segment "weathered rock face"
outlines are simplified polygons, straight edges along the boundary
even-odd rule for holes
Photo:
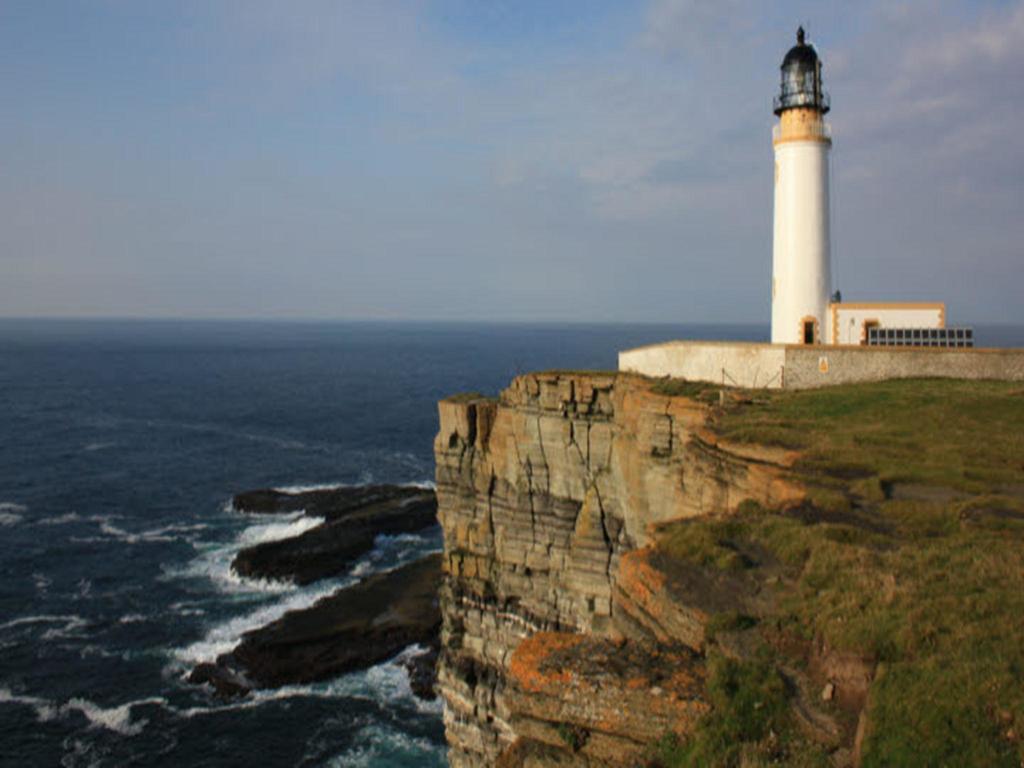
[[[568,765],[635,765],[638,744],[652,734],[629,719],[628,710],[666,713],[647,721],[655,728],[686,731],[704,710],[699,696],[700,660],[686,651],[651,647],[671,637],[699,651],[702,640],[702,608],[697,603],[688,614],[659,596],[659,573],[643,558],[625,556],[650,544],[654,525],[679,518],[730,512],[748,498],[770,507],[799,499],[804,492],[785,471],[793,457],[783,451],[724,445],[709,427],[714,413],[709,405],[687,397],[658,395],[647,380],[627,375],[555,373],[519,376],[497,401],[457,397],[440,403],[440,430],[436,440],[438,515],[444,530],[446,575],[441,595],[443,624],[438,686],[443,699],[452,767],[529,764],[528,755],[556,748],[554,734],[566,742],[558,760]],[[567,693],[531,691],[527,679],[510,673],[537,663],[535,646],[520,644],[540,631],[549,639],[586,635],[589,642],[607,641],[613,645],[586,647],[564,640],[574,653],[635,659],[635,664],[584,665],[571,663],[572,651],[545,662],[562,677]],[[660,685],[638,674],[645,658],[652,670],[660,669],[668,652],[684,677]],[[618,717],[610,703],[622,701]]]

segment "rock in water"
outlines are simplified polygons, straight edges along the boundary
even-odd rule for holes
[[[436,699],[437,695],[435,688],[436,680],[436,670],[440,647],[440,636],[436,635],[431,645],[423,653],[418,653],[403,661],[403,665],[409,677],[410,687],[412,691],[418,698],[431,701]]]
[[[325,518],[325,523],[295,537],[260,544],[241,550],[232,563],[232,569],[242,577],[293,581],[301,585],[344,573],[356,559],[372,549],[377,535],[417,532],[436,523],[436,498],[433,490],[415,487],[378,485],[315,491],[294,494],[271,490],[259,490],[235,495],[234,504],[238,510],[263,514],[305,511],[305,515]]]
[[[226,698],[233,698],[245,695],[251,690],[253,684],[236,670],[208,662],[204,662],[197,665],[188,677],[190,683],[198,685],[211,685],[219,696]]]
[[[258,687],[275,687],[320,681],[386,661],[411,644],[436,645],[441,620],[438,602],[438,590],[441,579],[441,555],[432,555],[393,571],[373,576],[318,602],[306,610],[288,613],[268,626],[247,633],[235,651],[218,658],[217,667],[244,671],[244,676]]]
[[[309,515],[326,518],[332,520],[364,507],[387,502],[396,502],[433,492],[425,488],[385,484],[332,488],[293,492],[271,489],[261,489],[244,492],[234,495],[232,503],[236,510],[252,514],[279,514],[300,511],[304,511]]]

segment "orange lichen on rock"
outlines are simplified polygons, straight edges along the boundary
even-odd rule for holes
[[[511,677],[526,691],[539,692],[569,683],[571,678],[570,672],[566,670],[542,670],[541,665],[556,651],[562,651],[579,645],[583,639],[583,635],[553,632],[539,632],[520,643],[513,654],[509,669]]]
[[[505,698],[515,732],[554,746],[563,746],[566,732],[579,734],[578,751],[593,759],[616,765],[636,765],[644,746],[671,732],[683,738],[692,732],[699,719],[710,709],[704,698],[704,661],[683,647],[553,633],[541,633],[522,642],[513,655],[509,683]]]
[[[617,585],[637,602],[644,605],[651,605],[656,610],[652,603],[652,598],[663,590],[665,585],[665,574],[653,568],[649,560],[650,548],[645,548],[627,553],[621,557]]]

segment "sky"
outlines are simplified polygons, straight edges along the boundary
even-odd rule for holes
[[[846,301],[946,301],[950,324],[1024,322],[1024,0],[802,0],[766,3],[761,0],[288,0],[0,0],[0,316],[494,320],[767,323],[770,317],[773,98],[779,86],[779,65],[801,23],[823,58],[825,88],[831,93],[833,278]]]

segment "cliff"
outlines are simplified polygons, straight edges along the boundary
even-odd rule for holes
[[[520,376],[496,399],[465,395],[440,402],[436,443],[438,515],[444,530],[441,655],[438,672],[451,765],[460,766],[702,764],[772,762],[846,765],[878,758],[889,736],[868,714],[893,705],[884,688],[905,653],[863,628],[884,619],[898,636],[908,579],[895,575],[917,551],[919,504],[947,507],[997,492],[1001,537],[1015,555],[1005,567],[1019,580],[1020,549],[1004,533],[1024,537],[1017,529],[1024,465],[1008,458],[1005,471],[966,492],[913,483],[922,467],[905,468],[899,483],[848,444],[835,447],[819,434],[851,414],[821,408],[850,393],[785,393],[768,402],[729,392],[620,374],[548,373]],[[1015,724],[1024,722],[1022,697],[1008,693],[981,716],[999,758],[1018,752]],[[1005,665],[984,673],[1012,681],[1023,653],[1016,639],[1000,652]],[[997,385],[979,385],[995,399],[1010,399],[1012,418],[1024,425],[1023,397]],[[877,519],[918,493],[910,522]],[[1014,450],[1013,435],[988,444],[1002,453]],[[852,400],[871,409],[871,389]],[[973,536],[994,529],[986,523],[969,528]],[[832,583],[846,566],[852,571],[841,585]],[[976,519],[995,520],[983,504]]]

